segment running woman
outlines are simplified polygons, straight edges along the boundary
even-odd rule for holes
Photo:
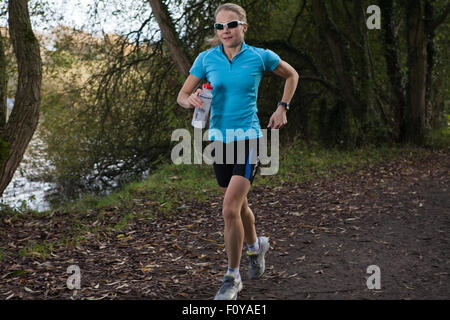
[[[287,122],[286,114],[297,85],[299,76],[293,67],[284,61],[273,51],[254,47],[245,43],[244,37],[248,29],[245,9],[235,4],[227,3],[218,7],[215,12],[215,36],[220,44],[199,54],[190,70],[190,73],[178,95],[177,101],[183,108],[202,108],[202,102],[198,96],[203,90],[197,88],[204,78],[214,87],[209,126],[209,140],[217,144],[213,152],[213,166],[218,183],[224,194],[222,213],[225,227],[224,234],[225,247],[228,259],[228,267],[220,288],[215,296],[215,300],[236,300],[239,292],[243,287],[239,269],[244,239],[248,248],[247,255],[249,259],[248,274],[249,279],[259,279],[265,271],[265,256],[269,249],[269,239],[263,236],[257,237],[255,226],[255,217],[247,202],[247,195],[256,172],[258,164],[258,139],[263,137],[257,113],[257,94],[260,81],[264,73],[269,71],[286,79],[283,95],[267,126],[272,129],[281,129]],[[240,142],[243,147],[238,146]],[[239,160],[244,158],[245,162]]]

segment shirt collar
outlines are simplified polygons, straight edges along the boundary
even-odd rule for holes
[[[249,46],[244,42],[246,41],[243,41],[241,49],[236,55],[236,56],[248,49]],[[223,50],[223,45],[222,43],[217,47],[219,51],[220,52],[224,54],[225,54]]]

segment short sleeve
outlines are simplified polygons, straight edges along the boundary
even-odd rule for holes
[[[205,70],[203,64],[204,51],[202,53],[198,55],[189,71],[190,73],[200,79],[202,79],[206,77]]]
[[[276,53],[271,50],[267,49],[264,49],[262,55],[266,71],[273,71],[278,65],[281,59],[280,58]]]

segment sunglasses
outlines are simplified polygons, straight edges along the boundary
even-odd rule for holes
[[[223,30],[226,25],[227,27],[227,29],[231,29],[235,28],[239,25],[245,25],[246,23],[241,21],[236,20],[226,23],[216,23],[214,24],[214,28],[217,30]]]

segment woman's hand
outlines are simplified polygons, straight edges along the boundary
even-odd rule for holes
[[[279,129],[286,125],[287,123],[286,109],[282,106],[278,106],[277,110],[273,113],[271,117],[267,126],[269,128],[275,129]]]
[[[190,74],[187,78],[183,86],[180,90],[177,99],[177,103],[184,108],[189,108],[202,107],[203,104],[201,100],[198,96],[198,94],[203,93],[203,90],[200,88],[193,93],[196,87],[200,84],[201,81],[202,80]]]
[[[203,90],[199,88],[187,98],[187,102],[188,102],[190,108],[196,108],[204,106],[202,101],[198,96],[199,94],[203,94]]]
[[[273,71],[276,75],[280,76],[286,80],[283,95],[281,100],[289,104],[293,96],[298,83],[299,76],[295,69],[286,62],[282,60],[280,60],[279,64]],[[274,129],[279,129],[287,124],[286,109],[282,106],[278,106],[277,110],[274,113],[271,117],[269,122],[268,127]]]

